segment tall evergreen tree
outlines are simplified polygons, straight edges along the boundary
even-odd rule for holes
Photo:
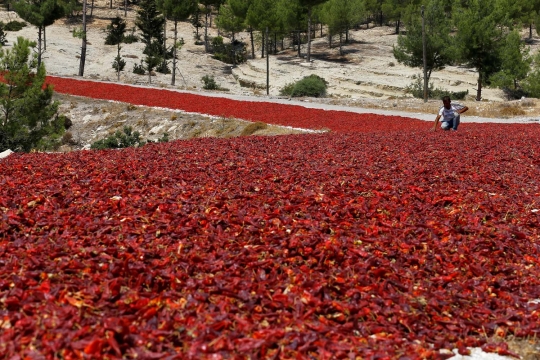
[[[508,32],[507,30],[511,24],[499,1],[489,0],[469,0],[466,7],[460,6],[453,10],[457,30],[456,41],[457,47],[461,60],[466,64],[474,68],[478,71],[478,79],[476,100],[481,101],[482,88],[489,77],[500,70],[502,62],[500,55],[500,47],[504,43],[504,39]]]
[[[330,36],[338,34],[339,36],[340,53],[342,53],[342,35],[348,33],[349,30],[363,18],[364,14],[363,0],[330,0],[322,6],[321,18],[324,23],[328,25]],[[346,41],[348,38],[346,34]]]
[[[264,57],[264,52],[268,50],[264,48],[265,41],[265,31],[267,27],[271,31],[275,31],[277,28],[277,24],[278,20],[276,8],[276,2],[273,0],[253,0],[253,1],[247,12],[246,19],[247,24],[257,30],[261,31],[263,37],[261,51],[262,56]]]
[[[307,17],[308,21],[307,32],[307,50],[306,61],[310,63],[311,51],[311,43],[312,21],[312,15],[313,7],[324,3],[328,1],[329,0],[299,0],[301,5],[305,7],[307,10]]]
[[[37,52],[38,52],[37,64],[38,68],[41,64],[42,58],[42,53],[43,35],[46,27],[53,24],[58,19],[64,15],[64,8],[58,0],[19,0],[13,4],[14,9],[21,18],[38,28]]]
[[[159,12],[156,4],[156,0],[140,0],[139,7],[135,24],[142,34],[141,36],[141,40],[145,45],[143,52],[146,56],[144,60],[149,78],[149,82],[151,82],[151,72],[160,64],[163,59],[163,54],[162,52],[164,40],[164,35],[163,31],[165,19]]]
[[[126,28],[126,22],[118,16],[112,20],[110,25],[107,26],[108,34],[105,41],[105,45],[117,45],[117,55],[113,66],[117,72],[117,79],[120,80],[120,73],[123,67],[122,64],[126,65],[125,64],[122,59],[120,55],[121,43],[124,37],[125,32]]]
[[[517,91],[520,86],[520,81],[526,78],[527,75],[531,68],[532,59],[529,55],[529,51],[525,48],[525,44],[521,39],[519,32],[514,31],[506,36],[500,49],[501,66],[501,70],[491,76],[489,80],[491,84],[499,87],[513,91]]]
[[[420,1],[418,0],[384,0],[381,6],[381,10],[385,15],[388,20],[395,21],[395,31],[399,35],[401,23],[406,12],[409,7],[413,5],[418,5]]]
[[[187,20],[192,15],[196,13],[198,4],[196,0],[158,0],[158,6],[168,18],[172,19],[174,22],[174,39],[172,59],[173,59],[171,85],[175,85],[176,70],[177,52],[180,45],[181,45],[178,40],[178,22]]]
[[[455,50],[450,32],[451,28],[451,21],[444,10],[446,0],[430,0],[427,5],[424,12],[426,47],[426,83],[428,83],[433,71],[440,70],[455,60]],[[423,68],[423,44],[421,11],[419,6],[411,6],[404,16],[404,20],[407,31],[405,35],[398,35],[397,45],[393,49],[394,56],[398,62],[410,67],[414,67]]]
[[[55,117],[59,103],[52,101],[53,91],[51,85],[45,85],[46,70],[43,64],[38,65],[38,54],[31,55],[31,48],[35,47],[36,43],[20,37],[11,49],[0,48],[0,70],[4,75],[4,82],[0,82],[0,152],[9,149],[16,151],[29,151],[33,149],[47,149],[65,130],[62,117]]]

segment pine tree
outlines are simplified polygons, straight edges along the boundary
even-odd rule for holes
[[[299,0],[301,5],[307,8],[308,25],[307,28],[307,50],[306,61],[310,63],[311,49],[311,34],[312,26],[311,28],[312,15],[313,7],[324,3],[328,1],[329,0]]]
[[[467,2],[467,7],[461,6],[453,10],[457,30],[456,41],[457,47],[461,60],[467,65],[474,68],[478,71],[478,83],[476,100],[480,102],[481,98],[482,88],[489,77],[501,69],[502,61],[500,55],[500,48],[508,31],[510,24],[508,17],[504,10],[497,1],[489,0],[471,0]]]
[[[41,66],[42,53],[43,35],[46,27],[53,24],[58,19],[64,15],[64,7],[56,0],[21,0],[14,3],[14,8],[17,14],[23,19],[38,28],[38,40],[37,42],[38,50],[37,66]]]
[[[145,45],[145,48],[143,52],[147,57],[143,60],[146,65],[145,69],[148,73],[150,83],[151,81],[151,72],[163,61],[163,56],[162,49],[164,41],[164,35],[163,31],[165,19],[158,11],[155,0],[142,0],[139,4],[139,9],[137,12],[137,18],[135,24],[142,33],[141,40]]]
[[[120,45],[124,37],[126,26],[126,22],[119,17],[117,17],[111,20],[111,24],[107,26],[108,33],[105,42],[106,45],[117,45],[117,55],[113,63],[113,67],[117,72],[117,79],[120,80],[120,73],[123,69],[125,65],[125,62],[120,55],[121,46]]]
[[[173,59],[172,74],[171,85],[175,85],[176,69],[177,51],[183,43],[178,41],[178,22],[187,20],[192,15],[196,13],[197,9],[197,0],[158,0],[157,5],[166,16],[174,21],[174,39],[172,59]]]
[[[331,0],[323,5],[321,18],[328,26],[330,36],[338,34],[339,36],[340,54],[342,54],[342,35],[346,34],[346,41],[348,38],[347,34],[354,24],[358,23],[364,15],[363,0]]]
[[[8,149],[27,152],[33,149],[47,149],[55,145],[59,138],[65,130],[63,117],[56,116],[59,103],[52,101],[53,91],[51,85],[45,85],[46,70],[43,64],[38,65],[38,54],[31,54],[31,48],[35,47],[36,43],[20,37],[10,50],[0,49],[0,70],[4,75],[4,82],[0,82],[0,152]]]
[[[522,42],[520,34],[516,30],[506,36],[500,49],[501,66],[501,70],[491,76],[489,80],[492,85],[505,89],[511,96],[513,91],[517,96],[519,93],[520,81],[524,80],[531,68],[532,59],[529,55],[529,51],[525,48],[525,44]]]
[[[426,39],[426,65],[427,75],[426,83],[428,83],[433,71],[440,70],[452,62],[455,58],[454,54],[456,50],[453,46],[453,41],[450,35],[451,23],[444,10],[445,0],[431,0],[427,5],[424,12],[424,16]],[[405,26],[407,30],[406,35],[398,35],[397,45],[393,49],[394,56],[398,62],[410,67],[414,67],[423,68],[423,52],[422,23],[421,12],[419,6],[414,6],[409,9],[404,18]]]

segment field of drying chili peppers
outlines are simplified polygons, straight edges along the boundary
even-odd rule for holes
[[[117,151],[83,151],[64,154],[14,154],[0,161],[0,358],[218,359],[447,358],[446,348],[466,353],[469,346],[481,346],[487,351],[511,355],[505,343],[487,343],[492,335],[540,336],[540,270],[540,125],[464,124],[458,133],[429,132],[431,124],[409,119],[318,111],[301,108],[223,101],[220,114],[314,128],[327,127],[334,131],[324,134],[179,141]],[[193,97],[178,106],[188,107],[205,106],[203,97]]]

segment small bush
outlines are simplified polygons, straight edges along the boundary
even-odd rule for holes
[[[229,64],[239,64],[244,62],[247,60],[246,51],[246,47],[245,43],[236,40],[231,43],[224,44],[222,36],[219,36],[212,39],[212,52],[214,53],[213,58]]]
[[[213,76],[206,75],[201,78],[201,81],[204,83],[203,88],[207,90],[219,90],[220,88],[218,84],[216,82]]]
[[[27,25],[25,22],[17,21],[14,20],[7,23],[3,28],[6,31],[19,31],[23,28],[27,26]]]
[[[112,68],[118,72],[123,71],[125,67],[126,63],[120,55],[117,55],[114,60],[112,64]]]
[[[171,71],[168,66],[168,64],[166,61],[162,61],[157,67],[156,65],[155,71],[162,74],[170,74],[171,72]]]
[[[245,127],[240,135],[241,136],[247,136],[251,135],[259,130],[262,130],[267,128],[267,124],[265,123],[259,122],[255,122],[249,124]]]
[[[128,44],[135,43],[139,41],[139,38],[134,34],[135,32],[135,27],[133,27],[130,34],[126,35],[123,36],[122,41],[123,43]]]
[[[326,91],[328,83],[323,78],[313,74],[303,78],[295,83],[289,84],[287,85],[280,91],[281,95],[293,97],[301,97],[305,96],[310,97],[323,97],[326,95]]]
[[[138,131],[133,132],[132,127],[128,126],[124,126],[123,131],[117,131],[113,134],[104,139],[99,140],[95,142],[91,145],[91,149],[99,150],[104,149],[114,149],[132,147],[143,146],[145,142],[141,140],[140,135]]]
[[[63,119],[64,128],[67,130],[73,126],[73,123],[71,119],[64,115],[59,115],[56,117]]]
[[[133,73],[140,75],[144,75],[146,72],[144,67],[142,63],[140,64],[134,64]]]

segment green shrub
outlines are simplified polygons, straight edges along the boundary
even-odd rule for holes
[[[135,27],[133,27],[130,34],[126,35],[123,36],[122,41],[123,43],[128,44],[135,43],[139,41],[139,38],[134,34],[135,32]]]
[[[168,63],[165,61],[161,61],[156,67],[156,72],[158,72],[164,74],[170,74],[171,72],[171,71],[168,66]]]
[[[317,75],[313,74],[303,78],[295,83],[288,84],[280,90],[281,95],[293,97],[324,97],[326,94],[327,85],[328,85],[327,81]]]
[[[113,134],[104,139],[99,140],[95,142],[91,145],[91,149],[99,150],[104,149],[114,149],[132,147],[142,146],[146,143],[140,139],[140,133],[137,131],[133,132],[132,127],[128,126],[124,126],[123,131],[117,131]]]
[[[206,75],[201,78],[201,81],[204,83],[203,88],[207,90],[219,90],[220,88],[218,84],[216,82],[213,76]]]
[[[140,75],[144,75],[146,72],[144,67],[141,61],[141,64],[134,64],[133,73]]]
[[[231,43],[224,44],[222,36],[219,36],[212,39],[212,46],[213,58],[229,64],[239,64],[245,62],[247,58],[246,53],[246,45],[242,42],[236,40]]]
[[[9,22],[4,26],[4,30],[7,31],[19,31],[27,25],[25,22],[19,21],[14,20]]]
[[[126,63],[124,59],[119,55],[117,55],[114,60],[112,64],[112,68],[118,72],[123,71],[125,67]]]
[[[454,92],[438,88],[434,88],[433,84],[431,82],[428,86],[428,98],[435,99],[441,99],[445,96],[450,96],[451,99],[459,100],[463,100],[469,93],[468,89],[467,91]],[[413,83],[406,88],[405,92],[413,95],[413,97],[423,99],[424,97],[424,91],[423,76],[419,75],[415,75],[413,78]]]

